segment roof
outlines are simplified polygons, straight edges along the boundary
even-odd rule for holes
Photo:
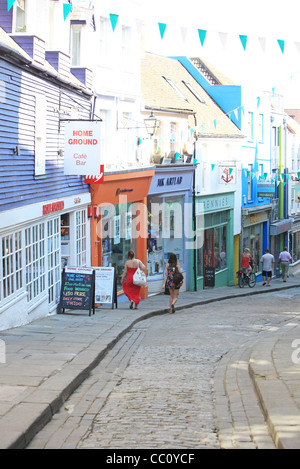
[[[300,109],[285,109],[285,112],[299,124],[300,124]]]
[[[83,83],[81,83],[71,72],[67,78],[60,75],[55,69],[49,62],[45,60],[43,65],[34,61],[8,34],[0,27],[0,50],[4,51],[6,55],[13,57],[22,63],[31,66],[36,69],[50,75],[55,78],[65,83],[67,80],[69,85],[81,90],[86,93],[91,94],[91,91],[86,88]]]
[[[197,121],[198,129],[203,125],[203,131],[199,132],[200,135],[214,137],[243,137],[243,134],[199,84],[189,73],[181,63],[177,60],[145,52],[142,61],[142,93],[145,106],[149,109],[189,114],[189,122],[191,127],[195,127],[193,113],[195,113]],[[204,101],[204,103],[200,102],[197,98],[183,82],[189,83],[195,91]],[[166,78],[171,79],[173,83],[182,94],[181,96],[168,82]],[[218,124],[215,128],[213,122],[216,118]]]

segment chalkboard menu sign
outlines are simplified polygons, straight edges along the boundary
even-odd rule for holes
[[[66,267],[63,271],[62,276],[62,280],[60,301],[58,313],[61,313],[61,310],[69,309],[84,310],[88,310],[91,317],[92,308],[95,315],[94,289],[95,287],[95,274],[93,269],[85,268],[76,268]]]
[[[215,287],[215,268],[210,266],[206,266],[205,269],[205,287]]]

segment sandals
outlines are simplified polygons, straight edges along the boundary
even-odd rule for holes
[[[172,303],[171,308],[172,312],[169,313],[171,314],[175,313],[175,307]]]

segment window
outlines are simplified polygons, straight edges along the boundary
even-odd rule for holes
[[[48,237],[48,284],[49,304],[56,304],[59,302],[60,288],[60,275],[61,271],[60,260],[60,217],[47,221]]]
[[[263,114],[259,114],[259,132],[258,139],[260,143],[264,143],[264,116]]]
[[[122,59],[125,61],[129,59],[130,53],[130,28],[125,26],[122,26]]]
[[[44,222],[25,229],[25,253],[26,275],[26,286],[28,297],[28,302],[30,302],[39,296],[43,291],[44,293],[46,287],[45,258],[45,229]]]
[[[22,234],[20,230],[18,232],[2,237],[1,244],[1,252],[2,266],[0,274],[1,283],[0,284],[0,300],[8,298],[18,291],[22,289]]]
[[[16,0],[15,4],[14,17],[14,31],[17,32],[26,32],[26,6],[27,0]]]
[[[101,58],[104,58],[107,54],[107,43],[108,45],[107,36],[108,21],[105,17],[100,17],[99,24],[99,51]]]
[[[71,24],[71,38],[70,45],[71,65],[74,66],[79,66],[81,62],[81,55],[80,51],[81,47],[81,25],[73,24]]]
[[[87,218],[86,214],[86,210],[84,209],[76,212],[75,221],[76,219],[76,266],[86,266],[87,258],[87,250],[86,227]]]
[[[166,77],[163,77],[172,88],[176,91],[178,95],[186,101],[188,101],[188,100],[181,90],[177,87],[172,80]]]
[[[45,96],[36,95],[35,100],[35,176],[40,176],[45,175],[46,171],[46,123],[47,117],[46,113],[47,111],[46,100]]]
[[[170,125],[170,151],[175,152],[176,152],[177,134],[177,123],[173,122],[171,122]]]
[[[205,102],[205,101],[200,95],[189,82],[183,81],[183,82],[185,85],[191,92],[200,102],[204,104]]]
[[[251,201],[252,199],[252,165],[248,165],[248,201]]]
[[[253,112],[248,112],[248,120],[247,124],[248,126],[247,133],[248,139],[249,141],[253,141]]]

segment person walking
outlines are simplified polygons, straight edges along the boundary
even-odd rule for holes
[[[267,286],[270,286],[270,280],[272,276],[273,267],[275,262],[275,260],[274,256],[270,253],[268,249],[265,249],[265,253],[261,258],[261,260],[260,260],[263,265],[262,270],[262,275],[264,280],[263,285],[264,287],[267,283]]]
[[[143,271],[146,269],[145,265],[139,260],[135,258],[135,254],[131,249],[128,253],[128,259],[125,263],[124,269],[121,280],[124,293],[128,298],[131,303],[130,305],[130,309],[133,309],[133,304],[135,304],[135,309],[137,309],[141,299],[140,292],[141,287],[133,283],[133,277],[138,267]]]
[[[170,296],[170,314],[175,313],[175,305],[177,301],[179,293],[179,290],[183,282],[183,277],[181,273],[180,265],[175,254],[170,254],[168,262],[165,269],[165,276],[162,288],[165,289],[166,286],[169,290]]]
[[[292,258],[286,247],[285,247],[283,251],[280,253],[279,257],[279,261],[281,264],[282,272],[282,276],[283,282],[286,282],[287,277],[289,268],[290,260],[291,262]]]

